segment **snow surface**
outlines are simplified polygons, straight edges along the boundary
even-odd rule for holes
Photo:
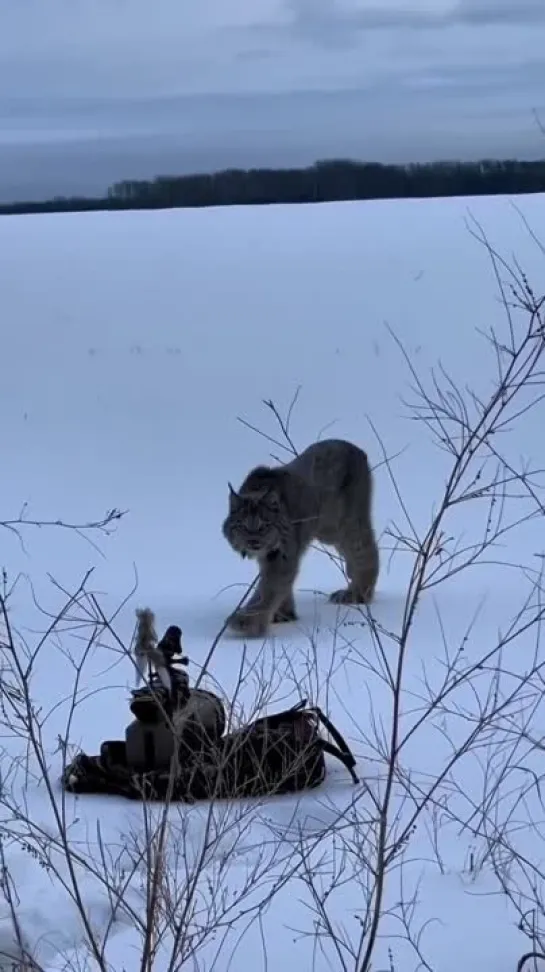
[[[412,522],[424,531],[444,487],[448,461],[400,400],[409,393],[409,370],[386,325],[397,333],[422,376],[440,359],[460,382],[489,390],[495,362],[478,330],[506,324],[487,250],[469,233],[474,217],[507,260],[514,255],[539,291],[545,258],[509,198],[461,199],[2,218],[0,229],[2,464],[1,519],[14,518],[24,505],[28,518],[81,523],[99,518],[113,506],[127,511],[111,536],[86,539],[62,528],[23,529],[24,548],[10,531],[1,531],[0,561],[15,589],[9,601],[18,634],[35,646],[46,624],[35,602],[54,613],[92,567],[89,583],[126,646],[132,637],[135,606],[152,606],[160,629],[179,622],[195,676],[226,616],[253,577],[252,565],[237,558],[221,536],[229,480],[237,485],[252,465],[288,454],[237,420],[241,417],[274,437],[279,433],[262,399],[272,399],[284,415],[299,387],[290,430],[298,448],[325,434],[350,439],[365,447],[376,469],[375,519],[382,546],[382,570],[373,614],[387,632],[399,629],[411,562],[383,532],[403,515],[380,453],[382,440]],[[204,940],[183,968],[274,972],[297,965],[306,970],[355,969],[368,878],[373,806],[364,785],[356,792],[343,767],[331,761],[327,784],[314,793],[237,808],[218,807],[211,813],[217,835],[202,867],[195,929],[212,900],[223,917],[215,937]],[[486,795],[491,763],[497,773],[507,742],[498,753],[491,735],[461,759],[422,815],[387,883],[385,910],[374,969],[512,970],[528,945],[515,909],[502,892],[481,826],[463,826]],[[269,709],[289,704],[303,692],[326,709],[355,749],[361,776],[375,793],[384,786],[385,764],[372,740],[390,728],[393,696],[376,672],[378,656],[362,611],[328,605],[325,595],[339,584],[337,568],[322,552],[310,552],[298,581],[299,623],[278,627],[265,643],[222,637],[210,668],[228,700],[245,669],[239,700],[250,710],[261,682],[270,685]],[[401,706],[406,725],[416,721],[430,686],[441,683],[446,650],[453,652],[469,630],[463,656],[468,665],[487,652],[527,596],[528,578],[521,569],[500,568],[500,560],[539,568],[544,528],[534,523],[509,535],[491,563],[463,572],[422,598],[411,637]],[[48,639],[37,663],[33,694],[48,716],[43,732],[55,797],[64,808],[72,845],[87,863],[104,852],[118,877],[127,871],[131,843],[143,837],[142,808],[116,798],[60,797],[58,735],[65,733],[75,669],[67,656],[81,657],[87,632],[66,623],[62,639]],[[44,780],[19,774],[15,781],[35,830],[26,847],[4,839],[4,854],[20,899],[18,914],[27,945],[45,970],[84,960],[85,931],[70,895],[71,879],[60,851],[49,850],[66,885],[40,862],[36,847],[58,833]],[[495,676],[486,670],[416,731],[401,760],[411,788],[397,782],[391,827],[400,831],[414,809],[414,794],[442,771],[451,753],[449,739],[464,739]],[[133,671],[112,638],[91,651],[70,729],[70,743],[92,754],[104,738],[122,738]],[[139,938],[129,914],[117,909],[89,868],[79,863],[81,892],[89,920],[100,935],[109,932],[105,955],[115,970],[139,968]],[[542,807],[523,768],[531,746],[520,751],[519,778],[505,776],[505,827],[538,868],[545,863]],[[327,904],[349,947],[316,940],[311,898],[298,872],[291,874],[294,848],[315,837],[309,864],[324,888],[335,867],[343,875]],[[168,865],[182,883],[210,831],[209,807],[173,808]],[[543,466],[543,407],[520,419],[506,440],[514,455]],[[506,649],[513,679],[527,670],[540,646],[535,629]],[[545,238],[545,196],[528,196],[515,202],[537,234]],[[468,542],[481,530],[483,510],[467,505],[452,527]],[[3,731],[2,773],[25,745]],[[528,736],[543,736],[543,710],[534,692]],[[423,957],[406,941],[400,901],[410,912]],[[142,915],[142,873],[127,891],[127,902]],[[8,908],[3,906],[0,948],[13,947]],[[284,877],[259,921],[252,920],[279,877]]]

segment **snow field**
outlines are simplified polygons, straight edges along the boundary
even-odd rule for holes
[[[2,382],[2,515],[9,520],[26,504],[28,518],[85,524],[115,507],[127,512],[110,536],[91,535],[98,549],[72,530],[24,527],[24,549],[12,533],[2,530],[2,555],[17,632],[32,647],[45,627],[44,608],[54,615],[91,568],[88,587],[114,616],[112,632],[90,648],[68,734],[72,745],[94,753],[103,739],[123,736],[132,671],[119,646],[130,643],[136,606],[151,605],[161,629],[179,622],[195,676],[225,618],[253,576],[253,566],[236,558],[221,536],[229,479],[236,487],[251,466],[288,452],[238,421],[239,417],[277,439],[279,430],[263,401],[271,399],[284,417],[298,389],[290,430],[298,447],[326,434],[351,439],[365,447],[376,469],[375,516],[383,560],[373,617],[382,635],[382,654],[364,612],[329,605],[325,597],[340,581],[333,562],[315,550],[304,561],[298,588],[299,623],[276,629],[264,644],[223,636],[215,652],[207,681],[248,716],[260,702],[273,710],[306,694],[325,708],[355,749],[363,785],[355,791],[343,767],[331,762],[328,783],[318,792],[237,807],[172,807],[166,860],[179,915],[195,867],[200,874],[183,955],[188,968],[279,970],[294,959],[305,969],[360,969],[364,951],[360,938],[372,881],[378,823],[375,800],[384,793],[394,700],[384,674],[395,662],[412,558],[395,546],[387,531],[404,517],[381,452],[384,448],[412,524],[423,533],[438,505],[451,463],[400,399],[411,397],[409,369],[389,330],[396,333],[423,379],[440,360],[458,383],[491,394],[495,360],[478,330],[507,326],[488,252],[472,235],[480,226],[507,261],[516,258],[538,291],[544,256],[508,198],[489,198],[4,218],[0,223],[0,291],[3,295]],[[520,855],[544,864],[537,742],[542,736],[540,627],[535,625],[504,648],[500,674],[496,658],[465,681],[416,730],[401,752],[389,820],[391,838],[402,835],[419,801],[475,727],[493,692],[516,693],[441,782],[389,870],[374,969],[478,969],[511,970],[527,947],[515,906],[501,890],[500,874],[521,888]],[[134,915],[143,913],[144,861],[136,869],[121,907],[113,907],[111,884],[121,886],[144,839],[142,809],[113,798],[62,798],[57,782],[76,669],[93,626],[88,601],[78,603],[39,653],[32,682],[33,697],[48,715],[42,735],[52,784],[76,855],[87,916],[99,937],[107,934],[106,959],[117,970],[139,967],[141,943]],[[402,734],[416,724],[445,678],[447,656],[463,671],[485,657],[524,605],[543,560],[542,522],[533,520],[506,534],[482,564],[457,575],[422,596],[408,644],[400,716]],[[19,918],[30,949],[44,969],[61,969],[89,937],[68,890],[72,882],[58,840],[50,794],[34,762],[30,776],[10,761],[25,754],[27,742],[3,721],[4,854],[21,900]],[[515,463],[543,464],[542,405],[501,434],[501,449]],[[476,501],[453,511],[445,528],[462,543],[473,543],[486,527],[487,509]],[[306,872],[325,896],[337,939],[318,933]],[[543,238],[545,198],[519,197],[517,206]],[[12,842],[14,800],[31,823],[24,846]],[[0,943],[13,943],[12,921],[5,905]],[[511,502],[507,519],[523,516],[530,504],[525,497]],[[155,967],[168,969],[169,938],[166,934]],[[535,592],[521,619],[537,611]],[[110,892],[99,876],[108,868]]]

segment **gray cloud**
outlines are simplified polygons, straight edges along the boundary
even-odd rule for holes
[[[326,47],[337,46],[353,46],[359,42],[359,35],[378,30],[414,31],[419,30],[443,30],[457,25],[478,26],[500,24],[524,25],[545,21],[545,0],[458,0],[455,5],[443,6],[440,0],[433,4],[419,8],[415,4],[405,5],[400,1],[397,6],[371,5],[348,6],[340,0],[284,0],[289,16],[289,23],[284,28]]]
[[[400,79],[406,70],[426,72],[438,65],[470,67],[473,62],[502,65],[541,56],[542,40],[532,28],[534,22],[545,19],[545,0],[396,0],[261,0],[257,6],[254,0],[210,0],[182,6],[175,0],[84,0],[0,0],[0,96],[30,95],[151,96],[205,92],[274,91],[365,86],[384,75]],[[488,26],[485,45],[482,36],[483,24]]]
[[[459,0],[451,16],[451,21],[477,25],[488,24],[531,24],[545,21],[545,3],[540,0]]]
[[[327,47],[353,47],[361,42],[361,35],[374,30],[400,30],[437,27],[446,23],[446,14],[439,5],[436,12],[409,6],[385,7],[384,5],[349,7],[337,0],[285,0],[285,5],[289,18],[284,30]]]
[[[74,168],[100,171],[101,184],[123,176],[132,157],[135,171],[151,175],[168,165],[170,171],[235,164],[300,163],[319,156],[345,154],[388,160],[456,155],[536,153],[543,141],[531,114],[534,108],[545,118],[545,72],[541,31],[534,26],[545,19],[545,0],[258,0],[209,0],[183,5],[173,0],[0,0],[0,188],[26,170],[29,184],[40,170],[40,158],[54,180],[69,145]]]

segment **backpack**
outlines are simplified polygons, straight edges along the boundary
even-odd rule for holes
[[[205,799],[237,799],[299,792],[319,786],[325,779],[327,771],[325,753],[336,757],[349,772],[354,783],[359,783],[355,770],[356,761],[344,739],[319,707],[307,707],[307,700],[303,699],[291,708],[260,718],[216,740],[209,739],[207,746],[194,749],[185,746],[180,753],[175,775],[164,769],[135,773],[127,761],[126,745],[121,742],[103,743],[99,757],[89,757],[81,752],[65,770],[62,780],[65,790],[74,793],[92,792],[111,793],[134,799],[163,800],[167,797],[173,801],[192,802]],[[322,724],[333,741],[322,736],[320,730]]]

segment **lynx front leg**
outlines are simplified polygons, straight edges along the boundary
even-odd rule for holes
[[[291,622],[297,620],[297,616],[293,591],[293,589],[285,598],[276,611],[272,619],[272,624]]]
[[[330,597],[330,601],[337,604],[369,604],[373,599],[379,572],[379,552],[373,532],[367,529],[354,534],[349,538],[344,540],[339,552],[346,562],[346,571],[349,582],[348,586],[332,593]]]
[[[293,586],[297,572],[297,565],[280,553],[270,554],[260,564],[260,576],[257,590],[247,605],[234,612],[229,619],[230,628],[247,637],[261,637],[265,635],[270,624],[278,620],[288,620],[288,617],[278,617],[291,610],[295,614],[295,607],[293,597]]]

